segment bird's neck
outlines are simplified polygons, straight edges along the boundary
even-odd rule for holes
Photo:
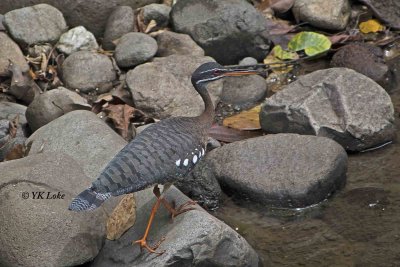
[[[197,86],[195,85],[196,90],[200,95],[203,100],[205,107],[205,108],[202,114],[198,117],[203,125],[208,128],[211,127],[214,117],[214,106],[205,84],[198,84]]]

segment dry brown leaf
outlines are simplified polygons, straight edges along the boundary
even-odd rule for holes
[[[135,109],[132,107],[128,105],[124,104],[119,104],[115,105],[111,104],[104,108],[104,110],[108,118],[112,120],[115,127],[118,132],[124,139],[128,141],[132,139],[133,137],[130,120],[133,119],[135,113]]]
[[[150,32],[157,27],[157,22],[155,20],[151,20],[147,26],[144,32],[145,34],[146,32],[146,34]]]
[[[223,124],[224,126],[240,130],[257,130],[261,129],[260,123],[259,120],[259,114],[261,109],[261,105],[259,105],[249,110],[240,113],[224,119]]]
[[[115,240],[120,238],[128,229],[134,225],[136,218],[136,202],[133,192],[123,197],[120,202],[113,211],[110,217],[108,218],[106,226],[107,235],[107,239],[111,240]]]
[[[229,143],[243,140],[263,135],[262,131],[245,131],[234,129],[228,127],[216,125],[213,125],[209,130],[208,135],[209,133],[209,136],[217,140],[222,142]]]
[[[24,145],[20,144],[17,144],[12,147],[12,148],[7,154],[5,157],[4,161],[6,161],[18,159],[23,158],[25,155],[25,149]]]

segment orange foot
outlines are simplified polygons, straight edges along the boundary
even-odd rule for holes
[[[173,200],[172,204],[167,201],[163,198],[161,198],[161,200],[166,209],[171,213],[171,216],[172,220],[177,216],[188,211],[193,210],[196,208],[194,207],[189,207],[187,206],[192,206],[197,204],[197,202],[192,200],[190,200],[185,203],[181,205],[177,208],[173,207],[175,206],[175,202]]]
[[[159,241],[158,241],[156,245],[154,247],[150,247],[147,243],[146,239],[144,238],[141,239],[136,241],[132,242],[133,246],[135,244],[139,244],[142,252],[143,248],[147,249],[150,253],[154,253],[159,255],[163,255],[161,254],[165,253],[165,250],[160,252],[157,252],[156,250],[161,244],[165,239],[165,237],[164,237]]]

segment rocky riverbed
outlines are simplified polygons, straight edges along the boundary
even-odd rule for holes
[[[2,0],[0,8],[0,266],[368,266],[400,266],[399,249],[399,145],[395,139],[399,131],[400,95],[400,51],[398,14],[400,8],[396,1],[372,1],[274,0],[189,0],[167,1],[147,0],[121,1]],[[250,65],[264,71],[264,76],[231,77],[209,84],[208,90],[217,109],[215,123],[211,129],[206,156],[185,179],[167,191],[166,198],[179,205],[191,198],[199,202],[196,208],[172,220],[165,209],[160,209],[149,237],[151,245],[166,237],[159,249],[167,251],[159,257],[141,250],[131,242],[142,237],[155,198],[151,189],[109,199],[102,208],[86,213],[77,213],[67,210],[72,198],[89,186],[115,154],[150,124],[173,116],[198,116],[205,106],[189,80],[197,66],[213,60],[223,65]]]

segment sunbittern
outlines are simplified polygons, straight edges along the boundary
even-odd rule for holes
[[[158,188],[157,184],[165,184],[163,193],[174,180],[180,179],[190,172],[199,161],[205,155],[209,129],[213,121],[214,113],[214,106],[206,87],[209,82],[217,80],[227,76],[236,76],[257,74],[261,72],[252,69],[226,68],[214,62],[202,64],[193,74],[191,80],[194,87],[204,101],[205,109],[202,114],[196,117],[177,117],[169,118],[148,127],[139,134],[118,153],[108,164],[96,180],[92,183],[91,187],[83,191],[71,203],[68,209],[76,211],[91,210],[98,208],[108,197],[135,192],[154,186],[154,190],[157,200],[153,207],[145,233],[142,239],[135,241],[150,252],[161,254],[155,251],[160,242],[153,248],[148,245],[146,241],[154,216],[161,203],[175,216],[193,208],[188,207],[193,201],[184,204],[176,209],[164,199]]]

